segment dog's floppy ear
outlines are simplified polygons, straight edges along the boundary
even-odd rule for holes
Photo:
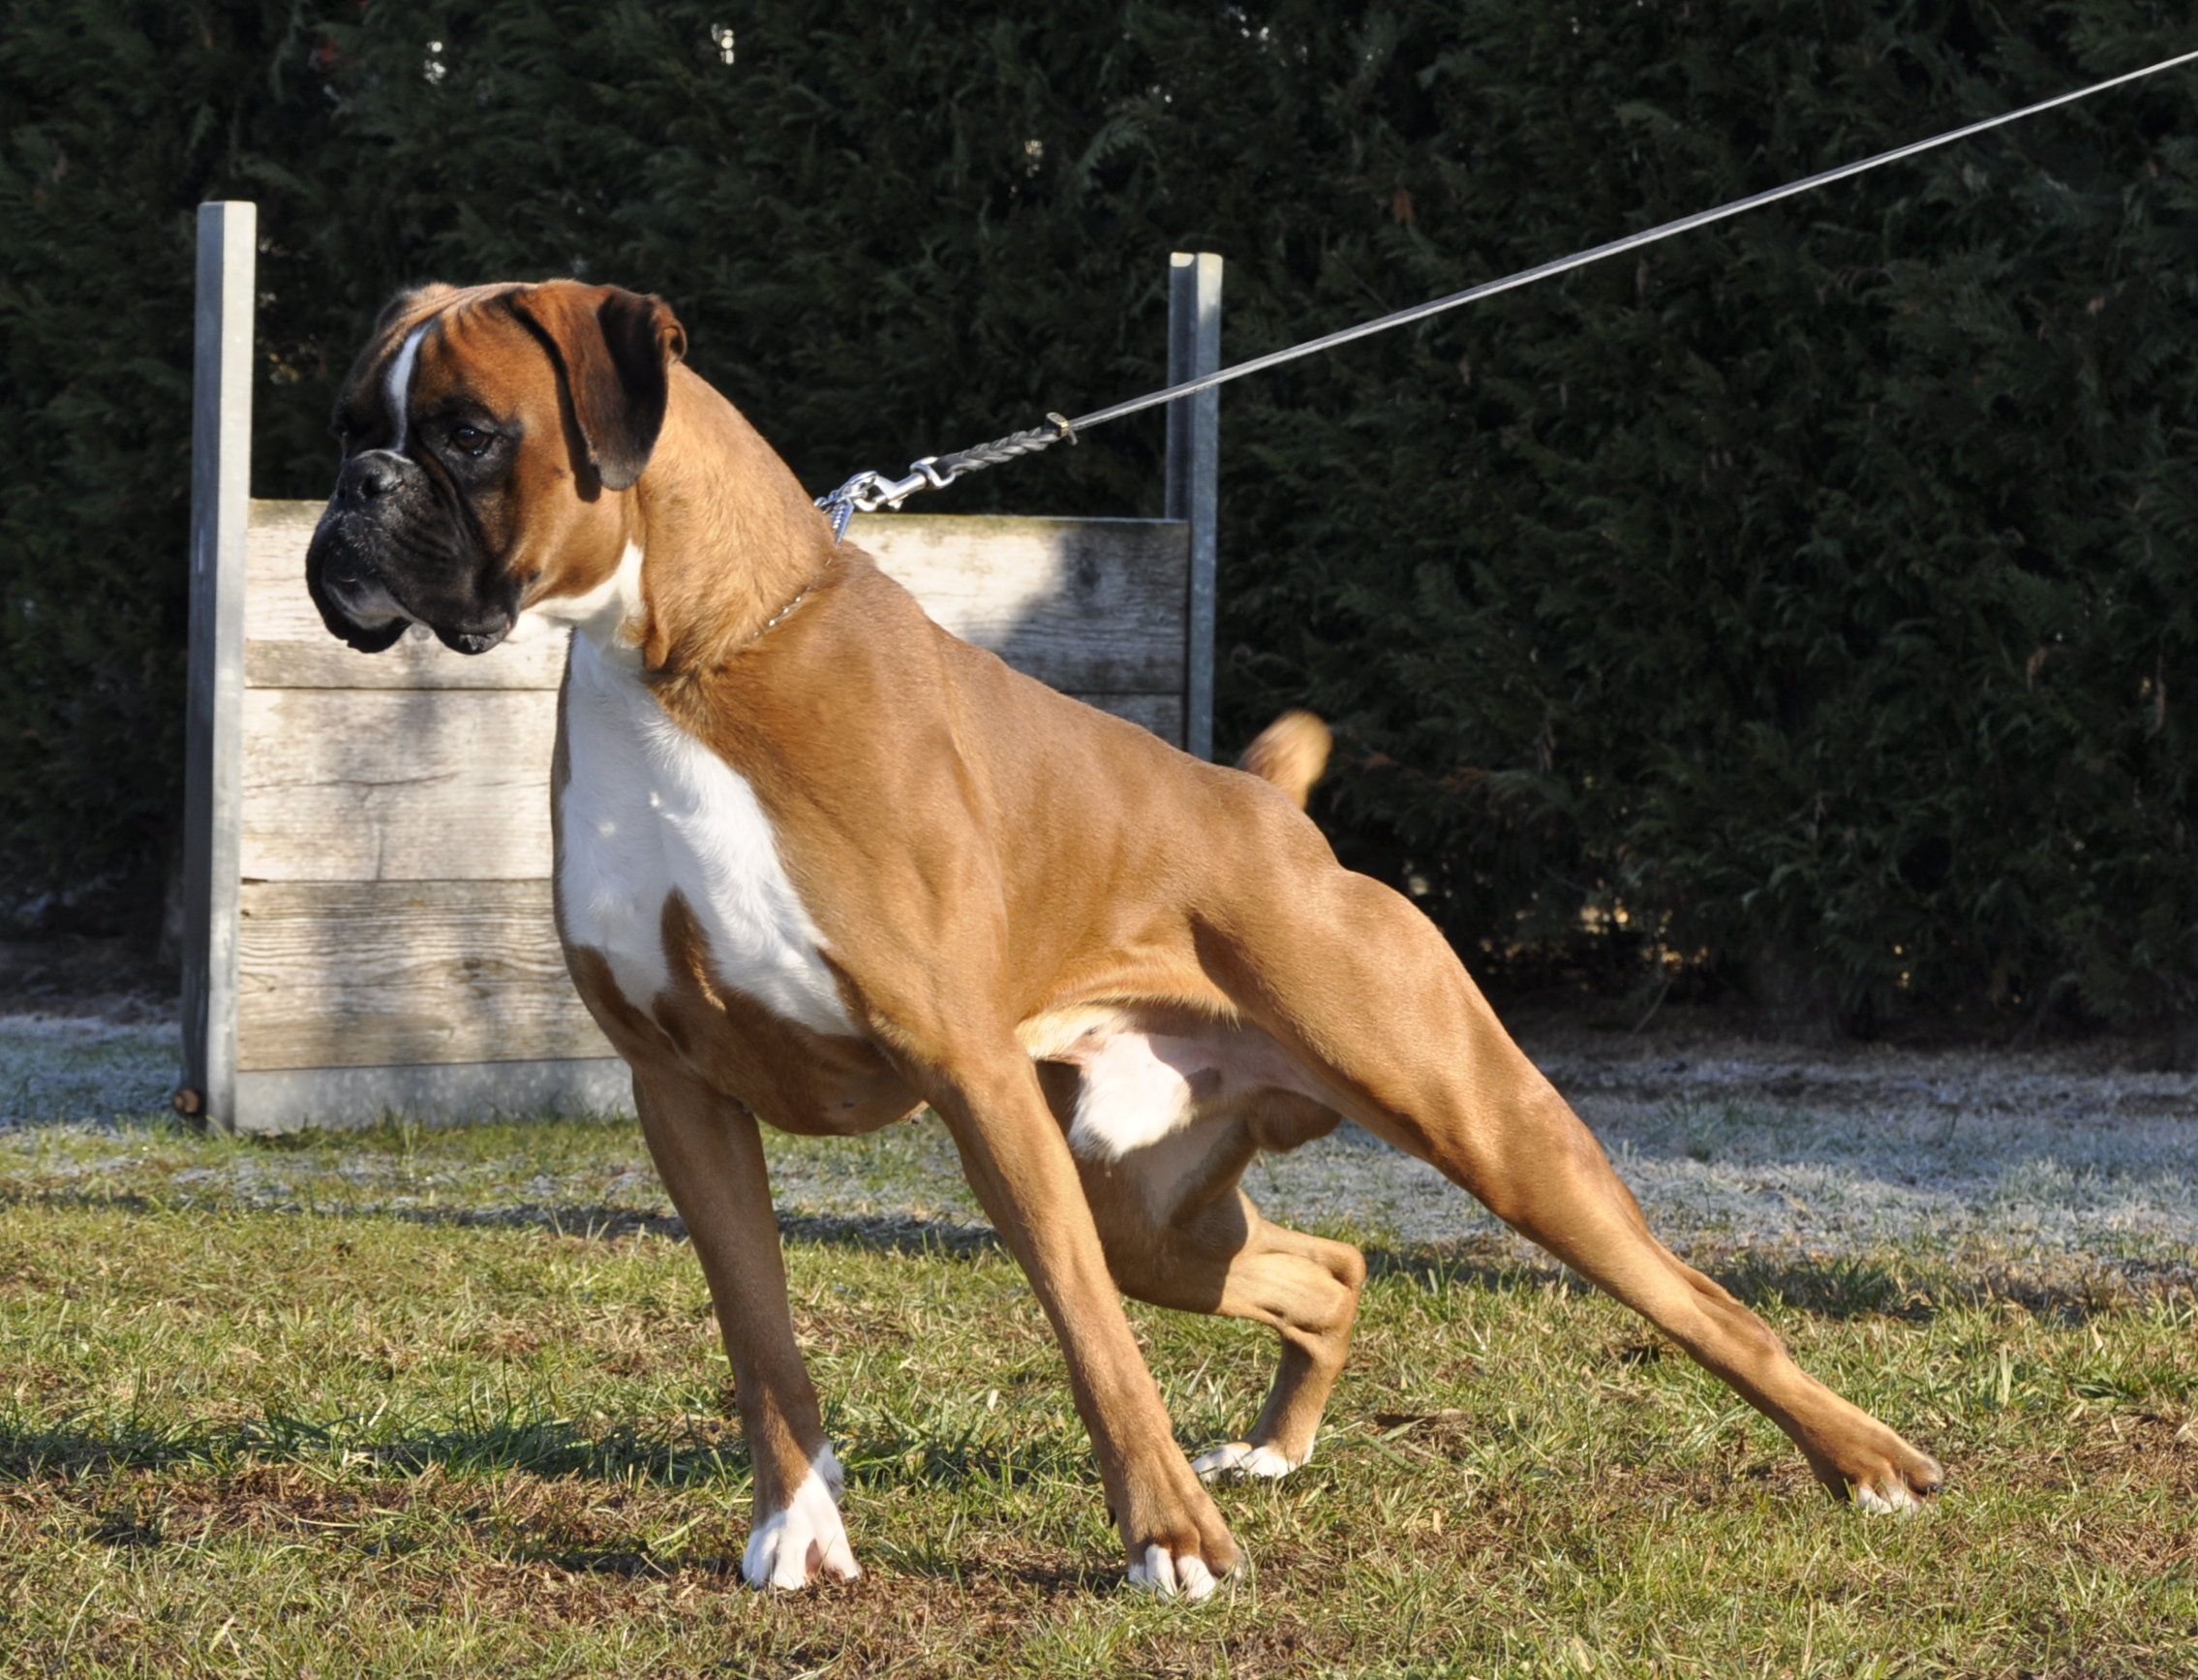
[[[556,280],[513,292],[510,306],[544,344],[561,370],[587,459],[606,488],[625,491],[636,481],[651,456],[665,415],[670,365],[685,356],[687,335],[663,299],[613,287]]]

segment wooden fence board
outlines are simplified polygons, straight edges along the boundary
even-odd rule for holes
[[[1065,692],[1181,694],[1186,671],[1183,614],[1189,561],[1188,527],[1170,521],[880,514],[856,518],[848,535],[913,591],[939,624]],[[246,680],[256,687],[355,688],[555,688],[563,664],[563,638],[549,634],[470,657],[410,635],[382,655],[360,655],[330,637],[303,586],[304,552],[322,505],[319,503],[254,502],[247,556]]]
[[[446,1120],[499,1117],[530,1118],[547,1115],[631,1113],[631,1074],[624,1061],[610,1057],[594,1058],[241,1070],[235,1077],[235,1126],[245,1132],[279,1132],[310,1124],[336,1127],[371,1124],[388,1115],[430,1115]]]
[[[855,519],[848,534],[891,574],[908,586],[931,616],[951,632],[1001,656],[1009,663],[1066,692],[1182,693],[1185,668],[1183,608],[1188,564],[1187,526],[1168,521],[882,514]]]
[[[1212,757],[1214,650],[1216,613],[1219,413],[1220,391],[1217,385],[1167,406],[1165,514],[1187,522],[1190,542],[1186,576],[1185,626],[1190,657],[1186,673],[1184,731],[1179,738],[1186,750],[1201,758]],[[1176,384],[1216,372],[1220,366],[1220,323],[1223,259],[1215,254],[1175,253],[1171,256],[1169,384]]]
[[[549,786],[556,722],[556,693],[542,690],[475,691],[252,689],[244,697],[244,789],[242,873],[247,880],[474,880],[545,878],[553,869]]]
[[[250,523],[249,492],[257,215],[251,202],[202,203],[198,210],[190,574],[189,667],[186,696],[183,830],[182,1059],[187,1111],[227,1118],[234,1102],[236,909],[242,750],[236,713],[244,680],[245,624],[241,594]]]
[[[259,1069],[596,1057],[612,1054],[568,982],[553,921],[549,881],[248,883],[241,889],[239,957],[240,1068]]]

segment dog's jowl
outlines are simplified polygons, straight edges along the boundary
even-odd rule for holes
[[[642,1129],[706,1273],[736,1379],[757,1486],[746,1577],[780,1589],[858,1573],[840,1507],[841,1481],[794,1336],[757,1128],[859,1135],[931,1106],[950,1128],[972,1184],[1055,1328],[1135,1583],[1200,1598],[1240,1561],[1202,1477],[1284,1475],[1305,1462],[1348,1342],[1365,1268],[1357,1249],[1266,1223],[1237,1183],[1259,1150],[1291,1148],[1347,1119],[1431,1164],[1570,1266],[1644,1315],[1786,1430],[1831,1492],[1869,1510],[1906,1510],[1940,1484],[1934,1460],[1803,1373],[1754,1313],[1658,1243],[1592,1136],[1504,1031],[1443,938],[1402,897],[1341,867],[1300,808],[1326,757],[1326,730],[1301,714],[1275,724],[1236,769],[1211,766],[1046,687],[946,633],[825,518],[738,410],[684,364],[685,333],[663,301],[611,288],[559,282],[409,291],[388,307],[338,398],[344,465],[308,557],[308,587],[330,631],[365,653],[386,648],[415,623],[466,654],[541,620],[573,627],[554,778],[558,925],[580,994],[631,1069]],[[1278,1376],[1242,1436],[1186,1461],[1120,1306],[1120,1291],[1161,1305],[1260,1320],[1281,1334]]]

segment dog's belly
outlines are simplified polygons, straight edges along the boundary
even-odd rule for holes
[[[776,836],[749,784],[731,765],[667,717],[633,671],[575,634],[563,716],[568,775],[559,796],[558,893],[561,933],[567,946],[595,959],[582,965],[616,989],[616,999],[595,998],[600,1015],[631,1011],[636,1023],[619,1037],[625,1054],[670,1054],[725,1094],[749,1104],[761,1118],[791,1131],[864,1130],[904,1114],[912,1103],[850,1019],[823,952],[824,941],[782,864]]]
[[[1079,1076],[1068,1131],[1072,1150],[1089,1161],[1117,1164],[1138,1155],[1196,1157],[1205,1146],[1197,1137],[1224,1121],[1243,1124],[1257,1147],[1284,1151],[1332,1129],[1339,1119],[1328,1094],[1271,1037],[1250,1025],[1214,1020],[1191,1010],[1145,1004],[1121,1004],[1078,1008],[1040,1018],[1023,1027],[1023,1042],[1036,1058],[1072,1066]]]

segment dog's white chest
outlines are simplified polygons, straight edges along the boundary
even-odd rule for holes
[[[703,930],[716,981],[758,1001],[774,1014],[829,1035],[855,1031],[822,954],[823,939],[783,868],[773,830],[748,780],[664,713],[634,671],[599,651],[585,632],[573,634],[564,718],[569,776],[561,797],[559,880],[565,938],[601,953],[626,1000],[646,1011],[671,982],[660,919],[667,895],[679,891]]]

